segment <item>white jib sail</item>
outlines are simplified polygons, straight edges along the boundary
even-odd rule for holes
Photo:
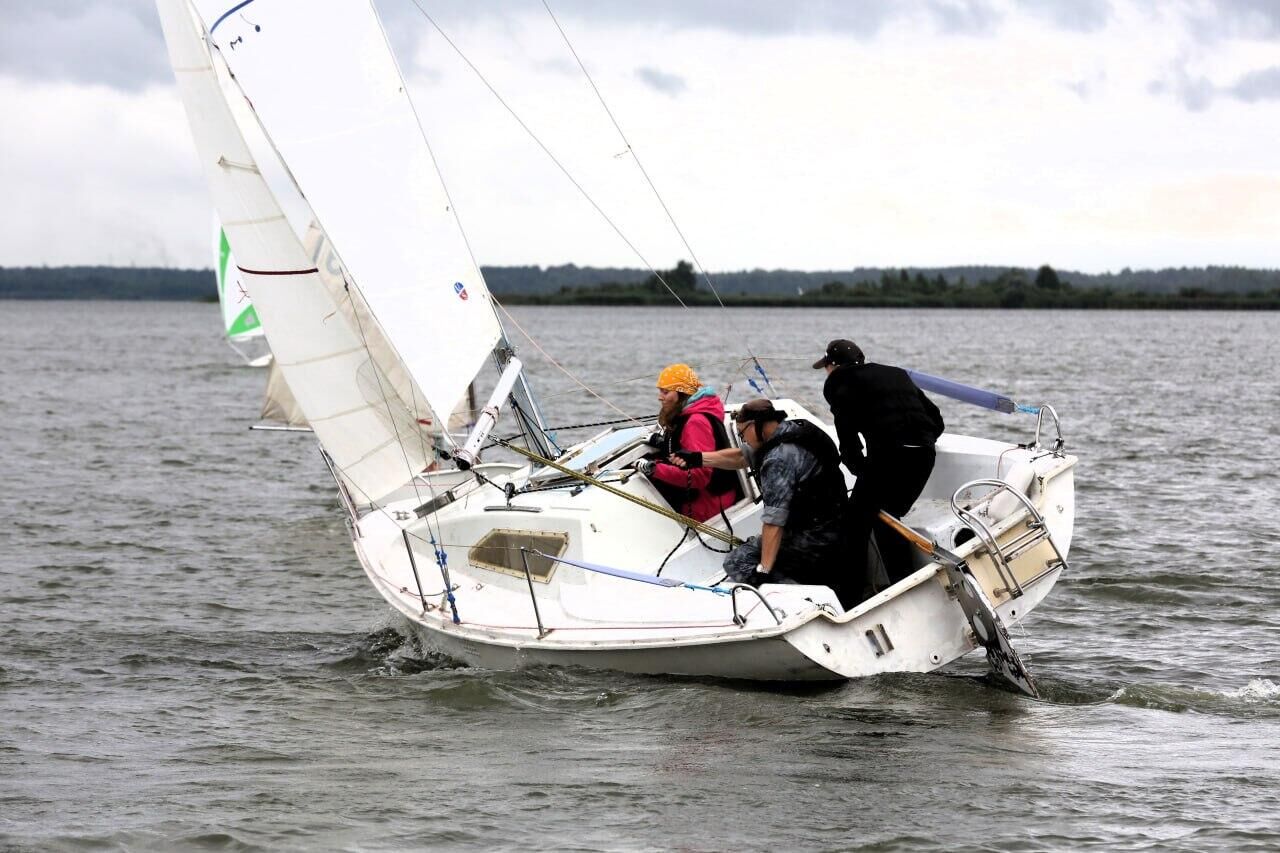
[[[200,25],[185,0],[157,0],[166,40],[199,155],[220,218],[278,364],[303,413],[357,500],[376,500],[406,482],[434,459],[430,431],[417,420],[432,418],[399,400],[372,359],[361,337],[342,314],[260,172],[226,101]]]
[[[403,82],[373,7],[366,2],[315,3],[311,0],[277,0],[249,3],[226,0],[194,0],[214,41],[335,249],[346,272],[434,412],[450,412],[489,357],[501,334],[490,296],[472,260],[420,130]]]

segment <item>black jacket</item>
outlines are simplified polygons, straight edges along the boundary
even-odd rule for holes
[[[808,421],[788,420],[786,429],[780,429],[753,453],[754,473],[759,479],[759,472],[764,469],[765,461],[774,450],[784,444],[795,444],[813,457],[818,466],[804,479],[797,479],[785,528],[789,538],[821,530],[825,526],[839,523],[846,496],[844,475],[840,472],[840,458],[835,444],[823,430]],[[766,491],[765,484],[761,483],[762,491]]]
[[[841,461],[855,474],[864,466],[864,458],[859,433],[866,439],[867,455],[874,455],[878,449],[890,450],[905,445],[932,447],[944,430],[944,422],[938,409],[901,368],[873,363],[840,366],[827,377],[823,394],[831,407],[840,444]]]

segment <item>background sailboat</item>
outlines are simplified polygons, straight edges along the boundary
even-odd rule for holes
[[[214,228],[214,266],[223,332],[230,347],[251,367],[266,367],[271,361],[271,354],[267,346],[263,330],[252,300],[243,285],[224,231],[215,217]]]

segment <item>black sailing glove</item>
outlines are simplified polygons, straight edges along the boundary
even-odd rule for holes
[[[702,453],[697,451],[676,451],[671,455],[683,461],[688,468],[698,468],[703,467],[703,462]]]

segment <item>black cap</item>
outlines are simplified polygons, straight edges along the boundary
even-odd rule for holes
[[[859,347],[852,341],[844,339],[837,339],[831,341],[827,346],[825,355],[813,364],[814,369],[824,368],[830,365],[840,366],[850,364],[861,364],[865,362],[865,356]]]

